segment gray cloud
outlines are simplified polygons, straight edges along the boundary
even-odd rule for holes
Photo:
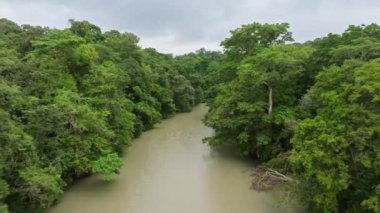
[[[380,1],[376,0],[106,0],[16,0],[0,0],[0,17],[5,17],[21,24],[25,23],[60,28],[68,27],[67,20],[71,18],[78,20],[87,20],[106,30],[114,29],[136,33],[141,39],[141,46],[146,47],[153,47],[163,52],[171,52],[177,54],[193,51],[202,47],[210,49],[219,49],[219,42],[229,36],[229,31],[241,25],[255,21],[260,22],[289,22],[296,41],[304,41],[325,35],[330,32],[341,32],[350,24],[367,24],[380,21]]]

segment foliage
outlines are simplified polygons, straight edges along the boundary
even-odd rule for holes
[[[123,163],[123,161],[118,157],[116,153],[109,153],[92,162],[91,167],[91,169],[93,173],[99,173],[103,174],[103,179],[107,181],[114,179],[117,174],[119,173],[118,170],[122,167]]]
[[[103,33],[98,26],[86,21],[69,20],[71,28],[59,30],[27,25],[20,26],[6,19],[0,20],[0,211],[24,212],[37,211],[47,208],[60,198],[66,186],[77,178],[94,173],[102,174],[103,179],[108,181],[114,178],[123,164],[120,157],[126,147],[143,131],[154,127],[157,122],[178,112],[189,112],[194,105],[206,101],[211,109],[204,122],[215,129],[215,135],[205,140],[212,146],[229,146],[243,156],[254,156],[268,167],[273,167],[284,174],[292,172],[296,180],[293,187],[302,203],[312,212],[380,212],[380,181],[380,26],[376,24],[351,26],[342,34],[334,34],[301,44],[294,43],[287,23],[271,24],[252,23],[231,31],[231,36],[221,42],[224,53],[202,50],[176,57],[169,54],[162,54],[151,48],[143,49],[138,46],[139,39],[136,35],[113,30]]]
[[[231,144],[237,147],[241,155],[256,155],[257,158],[268,159],[287,149],[290,135],[287,131],[288,121],[295,118],[297,101],[302,94],[301,78],[304,71],[303,65],[308,55],[308,49],[293,45],[278,45],[268,48],[253,56],[248,57],[242,61],[239,67],[237,78],[221,87],[221,91],[213,104],[213,108],[205,122],[216,130],[216,135],[208,140],[212,145],[223,144]],[[269,113],[268,93],[270,88],[273,93],[273,113]]]
[[[316,117],[303,120],[297,128],[295,136],[292,140],[293,147],[292,162],[296,173],[308,188],[303,191],[305,202],[316,210],[327,212],[335,211],[342,209],[353,211],[363,209],[376,211],[376,188],[379,184],[380,176],[379,158],[380,154],[379,133],[380,127],[379,118],[380,66],[380,60],[375,60],[367,63],[355,61],[346,61],[341,67],[333,66],[326,70],[319,73],[316,83],[313,87],[317,92],[317,101],[322,102],[322,106],[318,108]]]
[[[109,181],[115,178],[123,163],[120,157],[126,146],[130,145],[133,139],[143,131],[154,127],[157,122],[178,112],[189,111],[194,105],[203,101],[203,90],[207,87],[202,80],[212,59],[205,50],[187,56],[190,64],[183,65],[180,59],[166,54],[162,54],[153,49],[141,49],[138,45],[139,38],[131,33],[122,33],[114,30],[103,33],[99,27],[86,21],[69,20],[71,26],[67,29],[52,29],[26,25],[19,26],[14,22],[0,18],[0,211],[25,212],[35,212],[47,208],[60,198],[65,188],[77,178],[95,173],[103,174],[103,179]],[[202,73],[196,70],[202,65]],[[188,73],[184,70],[190,70],[195,73]]]
[[[380,56],[379,52],[380,26],[376,24],[355,26],[351,26],[341,35],[334,34],[302,44],[285,44],[291,40],[291,33],[287,32],[288,24],[263,24],[253,23],[231,31],[231,37],[222,42],[225,49],[224,55],[207,75],[213,82],[213,90],[209,99],[210,111],[206,118],[206,124],[215,129],[215,135],[205,140],[212,146],[231,146],[242,155],[255,156],[267,167],[277,169],[283,173],[292,172],[296,179],[293,189],[309,212],[379,212],[380,148],[380,110],[380,74]]]
[[[43,169],[35,167],[29,167],[21,170],[19,174],[22,182],[20,184],[19,188],[16,193],[21,194],[22,199],[33,205],[36,205],[38,209],[40,207],[45,208],[51,205],[63,192],[62,188],[64,184],[58,173],[54,173],[54,170],[49,168]]]

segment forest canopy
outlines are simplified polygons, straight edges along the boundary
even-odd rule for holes
[[[309,212],[380,212],[380,26],[376,24],[351,26],[341,34],[333,34],[303,43],[295,43],[287,23],[268,24],[251,23],[231,31],[230,37],[221,42],[223,52],[201,50],[180,56],[160,53],[152,48],[142,48],[138,45],[139,39],[135,34],[112,30],[104,33],[100,27],[86,21],[69,20],[70,27],[66,29],[52,29],[45,27],[18,24],[6,19],[0,19],[0,212],[37,212],[52,206],[62,195],[66,187],[79,178],[93,174],[100,174],[105,181],[110,181],[116,176],[123,163],[121,157],[125,148],[144,131],[152,128],[156,123],[179,112],[189,112],[197,104],[206,102],[210,110],[204,122],[215,130],[215,134],[204,141],[213,147],[224,146],[235,151],[243,157],[255,157],[263,166],[293,177],[292,191]]]
[[[224,49],[224,57],[219,64],[219,68],[212,71],[215,98],[208,101],[211,108],[205,123],[215,129],[215,136],[205,139],[211,146],[230,146],[243,156],[253,156],[263,163],[266,168],[278,170],[284,174],[291,174],[296,180],[291,190],[309,212],[380,212],[380,52],[380,26],[376,24],[355,26],[350,26],[343,34],[330,34],[325,37],[301,44],[292,42],[292,36],[287,24],[267,24],[253,23],[231,31],[231,36],[222,42]]]
[[[206,51],[202,49],[195,53],[175,57],[169,54],[162,54],[153,49],[144,49],[138,46],[139,39],[135,34],[116,31],[102,32],[99,27],[86,21],[69,20],[71,26],[66,29],[51,29],[39,26],[19,25],[7,19],[0,19],[0,213],[9,209],[13,212],[37,211],[50,206],[62,195],[65,188],[78,178],[91,174],[101,174],[105,180],[113,179],[124,162],[120,158],[125,147],[131,144],[132,139],[140,135],[142,131],[152,128],[154,124],[178,112],[188,112],[197,104],[204,101],[206,83],[203,77],[208,70],[211,62],[221,57],[221,53]]]

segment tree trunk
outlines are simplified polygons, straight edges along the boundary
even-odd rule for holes
[[[272,115],[273,103],[273,91],[272,87],[268,85],[268,115],[270,116]]]

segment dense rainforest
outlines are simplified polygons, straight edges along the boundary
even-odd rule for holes
[[[291,173],[295,180],[290,188],[302,204],[307,208],[307,212],[380,212],[380,26],[375,24],[349,27],[342,35],[330,34],[323,38],[301,44],[293,42],[292,34],[288,31],[289,25],[285,23],[277,24],[265,24],[253,23],[231,31],[231,37],[223,40],[224,55],[217,67],[210,73],[217,96],[209,102],[211,109],[205,122],[216,130],[216,135],[205,140],[210,144],[216,146],[224,145],[232,147],[244,156],[254,156],[268,168],[273,168],[285,174]]]
[[[154,124],[179,112],[186,112],[199,103],[205,102],[211,107],[204,122],[215,130],[215,135],[204,140],[212,146],[228,146],[244,157],[255,157],[264,166],[292,176],[291,191],[308,212],[380,212],[380,25],[349,26],[343,34],[330,34],[325,37],[303,43],[294,42],[287,23],[271,24],[252,23],[231,31],[230,37],[222,41],[223,53],[203,50],[180,56],[160,53],[150,48],[144,49],[138,46],[139,39],[135,34],[116,31],[102,32],[99,27],[86,21],[70,20],[70,27],[62,30],[36,26],[19,25],[9,20],[0,18],[0,212],[37,212],[51,206],[62,196],[64,189],[77,179],[92,174],[100,173],[105,181],[114,179],[123,163],[120,157],[127,146],[144,131],[152,128]]]
[[[102,32],[100,28],[86,21],[70,20],[70,28],[61,30],[27,25],[19,26],[10,20],[0,19],[0,213],[9,209],[13,212],[35,212],[50,206],[62,195],[65,188],[76,179],[90,174],[101,173],[105,180],[111,180],[118,172],[123,163],[120,157],[125,146],[129,145],[133,139],[162,119],[177,113],[190,111],[194,105],[203,102],[206,83],[203,76],[214,61],[221,57],[220,53],[206,51],[202,49],[194,53],[176,57],[166,54],[162,54],[153,49],[142,49],[137,45],[139,38],[133,34],[114,31]]]

